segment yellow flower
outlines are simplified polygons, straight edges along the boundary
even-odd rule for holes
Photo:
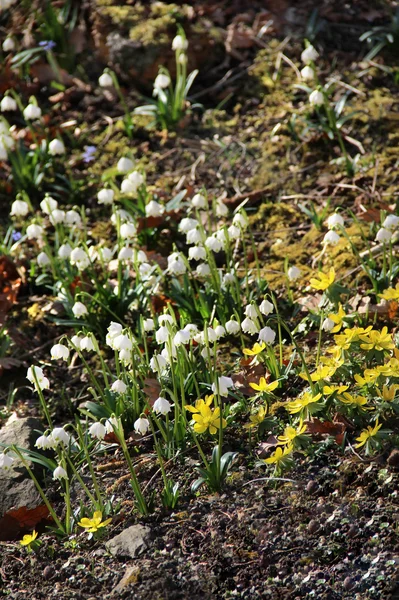
[[[258,411],[250,416],[249,418],[250,418],[251,423],[247,424],[244,426],[246,429],[250,429],[257,426],[264,421],[265,418],[267,414],[267,407],[259,407]]]
[[[196,433],[203,433],[209,429],[210,434],[215,434],[220,427],[220,406],[213,409],[210,406],[213,400],[214,396],[206,396],[205,401],[201,399],[196,401],[195,406],[187,405],[185,407],[189,412],[193,413],[193,419],[195,423],[193,428]],[[226,427],[226,420],[222,418],[222,428]]]
[[[339,304],[338,313],[334,314],[334,313],[328,315],[328,318],[334,322],[335,326],[331,329],[331,333],[337,333],[341,328],[343,324],[343,320],[346,315],[345,311],[343,309],[341,304]]]
[[[332,285],[335,280],[335,270],[333,267],[329,270],[328,274],[324,274],[323,272],[319,272],[318,275],[319,279],[314,278],[310,279],[310,284],[314,289],[319,290],[326,290]]]
[[[373,384],[379,376],[379,373],[374,369],[366,369],[363,374],[363,378],[361,375],[357,374],[354,375],[354,378],[357,383],[359,387],[363,387],[367,385]]]
[[[265,343],[259,344],[260,343],[255,343],[252,349],[246,348],[243,349],[243,353],[248,356],[255,356],[259,354],[266,348],[266,344]]]
[[[343,393],[343,395],[338,397],[341,402],[345,404],[352,405],[360,407],[364,407],[367,403],[367,398],[363,396],[357,395],[351,395],[350,393],[346,392],[347,393]],[[369,410],[372,410],[372,407],[368,407]]]
[[[293,446],[294,445],[290,444],[284,448],[280,446],[276,448],[275,452],[268,458],[262,460],[267,464],[276,464],[276,467],[278,467],[280,463],[284,461],[293,451]]]
[[[381,294],[379,294],[380,297],[388,301],[394,300],[398,300],[399,298],[399,281],[394,288],[389,288],[386,290]]]
[[[277,388],[278,386],[278,381],[275,381],[271,383],[267,383],[265,378],[261,377],[259,381],[259,384],[251,383],[249,384],[251,388],[255,390],[255,391],[262,392],[266,393],[271,392]]]
[[[304,424],[302,418],[296,428],[292,426],[287,426],[284,430],[283,435],[279,436],[278,435],[279,445],[292,444],[296,438],[302,435],[306,432],[307,426]]]
[[[309,392],[305,392],[302,397],[295,399],[297,400],[290,401],[287,405],[287,409],[290,414],[295,414],[299,412],[311,404],[315,403],[321,398],[322,394],[320,393],[314,396]]]
[[[356,439],[359,443],[355,445],[355,448],[359,448],[366,444],[369,439],[377,434],[379,430],[382,426],[382,424],[378,424],[378,419],[374,427],[368,426],[367,429],[361,431],[360,435]]]
[[[349,387],[348,385],[341,385],[337,386],[331,385],[332,386],[327,385],[323,387],[323,394],[327,396],[331,395],[336,392],[340,394],[346,391]]]
[[[382,351],[383,350],[392,350],[395,346],[392,340],[392,336],[388,333],[388,329],[385,325],[380,332],[377,330],[371,330],[368,334],[359,336],[361,341],[364,342],[360,345],[361,349]]]
[[[335,341],[337,345],[342,349],[349,349],[350,345],[358,341],[361,335],[365,335],[372,330],[372,326],[370,326],[365,329],[360,327],[346,328],[343,334],[338,335],[334,336]]]
[[[311,381],[319,381],[330,377],[334,375],[338,367],[336,366],[324,365],[320,364],[314,372],[310,374]],[[299,374],[303,379],[308,380],[308,376],[304,371]]]
[[[381,399],[382,398],[385,402],[391,402],[395,399],[397,390],[399,389],[399,385],[395,384],[394,384],[389,387],[387,385],[383,385],[382,391],[377,388],[377,393]]]
[[[31,533],[33,534],[28,534],[24,535],[22,540],[20,542],[21,545],[24,546],[29,546],[34,542],[38,535],[38,534],[35,530]]]
[[[83,517],[78,524],[82,527],[86,529],[90,533],[94,533],[100,528],[107,526],[113,519],[110,518],[102,522],[102,511],[95,511],[92,518]]]

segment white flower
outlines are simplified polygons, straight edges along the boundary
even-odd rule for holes
[[[311,106],[319,106],[323,105],[324,101],[324,97],[323,93],[319,90],[314,90],[310,93],[309,98],[309,102]]]
[[[176,35],[172,42],[172,49],[175,51],[185,51],[188,47],[188,40],[186,39],[181,35]]]
[[[124,350],[131,352],[132,348],[133,348],[133,344],[131,340],[128,335],[124,334],[121,334],[114,338],[113,343],[113,348],[119,351]]]
[[[218,340],[226,335],[226,329],[221,325],[219,325],[215,327],[215,333],[217,337]]]
[[[121,192],[124,194],[132,194],[137,192],[137,189],[134,183],[132,182],[127,178],[122,181],[121,186]]]
[[[42,227],[36,224],[32,224],[27,227],[26,232],[28,239],[40,239],[42,236],[44,231]]]
[[[80,349],[81,345],[81,343],[82,337],[81,337],[77,335],[73,335],[71,339],[71,343],[78,349]]]
[[[192,206],[198,209],[206,209],[208,204],[206,199],[202,194],[198,193],[199,194],[195,194],[191,200],[191,202]]]
[[[106,72],[104,72],[99,78],[98,82],[100,86],[104,88],[111,87],[113,86],[113,80],[110,74]]]
[[[263,342],[267,344],[273,344],[275,340],[276,334],[270,327],[267,326],[260,330],[258,338],[260,342]]]
[[[153,331],[155,327],[154,321],[152,318],[148,318],[143,320],[143,327],[145,332]]]
[[[197,265],[196,270],[196,275],[200,277],[207,277],[211,274],[211,270],[208,264],[206,263],[201,263]]]
[[[335,228],[336,227],[343,227],[344,225],[344,221],[343,216],[337,213],[333,213],[335,214],[330,215],[327,220],[327,226],[330,230]]]
[[[146,263],[148,259],[146,253],[142,250],[138,250],[140,251],[137,251],[136,259],[138,263]]]
[[[287,272],[288,279],[291,281],[293,281],[301,277],[301,271],[298,267],[294,266],[293,266],[289,268]]]
[[[100,204],[109,205],[113,203],[114,197],[114,190],[107,188],[103,188],[98,192],[97,196],[98,204]]]
[[[4,52],[12,52],[15,48],[15,42],[12,37],[7,37],[4,41],[2,45],[2,48]],[[7,0],[6,0],[6,4],[5,8],[8,8],[11,3],[8,3]],[[2,3],[0,3],[0,11],[2,7]]]
[[[15,100],[10,96],[4,96],[0,104],[0,111],[3,112],[16,111],[17,109],[17,104]]]
[[[170,336],[169,329],[165,326],[161,326],[156,332],[155,336],[156,338],[157,343],[160,344],[167,342]]]
[[[24,109],[23,114],[25,120],[36,120],[40,118],[42,113],[40,107],[34,104],[28,104],[26,108]]]
[[[49,437],[50,437],[54,445],[57,445],[68,446],[70,441],[70,437],[68,433],[66,432],[64,428],[54,428],[52,432]]]
[[[60,223],[63,223],[65,219],[65,211],[58,209],[56,209],[49,214],[49,219],[52,225],[56,225]]]
[[[390,241],[392,237],[392,231],[389,230],[383,227],[377,232],[377,234],[375,240],[380,243],[386,243]]]
[[[65,223],[72,226],[79,226],[82,222],[81,216],[80,215],[77,211],[73,210],[70,210],[65,213]]]
[[[67,243],[62,245],[61,245],[58,251],[58,256],[62,259],[67,259],[70,257],[72,250],[71,246]]]
[[[330,231],[326,233],[323,239],[322,244],[325,245],[329,245],[334,246],[338,244],[341,238],[340,237],[335,231],[331,230]]]
[[[82,302],[78,301],[73,305],[72,310],[73,313],[76,318],[79,318],[88,314],[88,311],[86,307]]]
[[[103,440],[105,436],[107,432],[106,433],[106,428],[103,424],[99,422],[95,422],[90,426],[89,431],[90,436],[99,440]]]
[[[29,206],[27,202],[20,200],[16,200],[12,203],[11,208],[10,216],[21,216],[23,217],[27,215],[29,211]]]
[[[301,59],[304,64],[309,64],[310,62],[314,62],[318,58],[319,54],[317,51],[312,45],[308,45],[307,48],[304,49],[301,54]]]
[[[7,454],[4,453],[0,453],[0,470],[2,469],[6,471],[10,469],[14,460],[12,457]]]
[[[159,89],[166,89],[169,85],[171,81],[169,75],[168,75],[164,73],[159,73],[154,82],[154,88]]]
[[[35,443],[36,448],[45,450],[50,448],[54,448],[54,442],[51,436],[42,435],[37,438],[37,439]]]
[[[39,266],[44,267],[42,266],[46,266],[51,263],[50,259],[45,252],[42,252],[38,254],[37,258],[37,262]]]
[[[58,207],[58,202],[50,196],[46,195],[44,199],[40,202],[40,206],[43,212],[49,215]]]
[[[201,231],[197,228],[196,228],[189,230],[186,235],[186,240],[187,244],[198,244],[202,243],[202,235]]]
[[[162,215],[164,211],[164,207],[159,203],[154,200],[152,200],[147,204],[145,210],[147,218],[148,217],[158,217]]]
[[[189,254],[188,252],[189,259],[198,261],[201,260],[205,260],[206,258],[206,249],[200,246],[195,246],[190,248],[189,249]]]
[[[213,236],[207,238],[205,242],[206,247],[216,253],[220,252],[222,248],[222,244],[217,238],[215,235],[211,235]]]
[[[61,344],[56,344],[51,348],[50,352],[52,360],[67,360],[70,354],[69,350],[65,345]]]
[[[63,141],[59,139],[54,139],[49,143],[49,147],[48,150],[49,154],[53,156],[57,155],[61,155],[65,153],[66,150]]]
[[[161,325],[168,323],[172,325],[174,325],[175,322],[173,318],[170,314],[169,314],[166,313],[159,316],[158,320]]]
[[[112,224],[117,225],[118,221],[123,222],[133,222],[133,220],[131,216],[126,210],[122,209],[115,209],[113,214],[111,216],[111,220]]]
[[[232,320],[227,321],[225,326],[227,333],[231,335],[235,335],[239,333],[240,331],[240,326],[238,322],[234,320],[230,319]]]
[[[170,402],[166,399],[162,397],[159,397],[154,403],[153,408],[154,412],[164,415],[165,415],[170,412],[171,408],[171,406]]]
[[[142,435],[144,435],[148,432],[150,425],[148,419],[147,419],[143,417],[140,417],[135,421],[134,426],[134,430]]]
[[[105,425],[106,433],[113,433],[115,428],[117,431],[119,427],[119,420],[117,417],[113,416],[110,419],[106,420]]]
[[[182,258],[178,252],[175,252],[168,256],[168,271],[174,275],[181,275],[185,273],[187,269],[185,264]]]
[[[116,338],[122,334],[123,328],[121,324],[116,322],[111,322],[107,329],[106,342],[112,349],[116,349],[114,347],[114,341]]]
[[[122,380],[118,379],[114,381],[111,387],[111,390],[118,393],[122,394],[126,392],[127,388],[127,386]]]
[[[248,226],[248,222],[245,213],[236,213],[233,218],[233,225],[234,225],[243,229],[244,231]]]
[[[6,149],[3,144],[1,138],[0,140],[0,161],[6,161],[8,157],[8,154]]]
[[[335,324],[329,317],[325,318],[322,324],[322,330],[329,332],[330,331],[334,328]]]
[[[258,314],[257,310],[256,310],[255,306],[251,305],[247,305],[245,309],[245,312],[246,316],[252,318],[252,319],[257,318]]]
[[[173,342],[176,346],[188,344],[190,340],[190,333],[187,331],[183,329],[183,330],[178,331],[175,335],[173,339]]]
[[[314,79],[315,75],[314,71],[311,67],[307,65],[300,71],[301,77],[304,81],[310,81]]]
[[[86,252],[82,249],[78,247],[73,249],[70,255],[70,262],[72,265],[76,265],[76,267],[80,270],[84,270],[90,263],[90,259]]]
[[[43,371],[40,367],[34,366],[32,366],[28,368],[27,374],[27,378],[31,383],[35,383],[35,376],[38,381],[40,384],[40,381],[44,379],[44,376]]]
[[[260,303],[259,309],[262,314],[266,316],[272,313],[274,309],[274,305],[266,299],[264,299],[261,304]]]
[[[228,236],[231,240],[236,240],[240,238],[241,234],[241,229],[235,225],[234,224],[230,226],[227,228]]]
[[[390,213],[385,219],[382,225],[385,229],[391,230],[395,230],[399,225],[399,217],[395,215],[391,214]]]
[[[257,326],[253,320],[247,317],[242,321],[241,326],[243,332],[250,334],[254,334],[258,332],[259,330]]]
[[[165,358],[161,355],[155,355],[151,358],[150,362],[150,366],[153,372],[162,372],[167,366],[167,362]]]
[[[233,284],[235,282],[236,278],[234,274],[235,273],[226,273],[223,277],[222,281],[224,286],[228,286]]]
[[[131,239],[135,237],[137,232],[137,230],[136,226],[132,223],[123,223],[120,228],[120,234],[123,239]]]
[[[222,397],[227,397],[229,392],[228,391],[229,389],[234,387],[234,383],[232,379],[230,377],[222,376],[218,378],[218,384],[212,384],[212,389],[213,393],[219,393]]]
[[[66,471],[63,467],[59,466],[53,471],[53,479],[55,480],[59,480],[63,478],[68,480],[68,476]]]
[[[80,349],[83,350],[90,351],[94,351],[95,347],[93,341],[92,334],[91,334],[82,338],[80,344]]]
[[[195,335],[199,334],[198,333],[198,329],[197,325],[190,323],[184,327],[184,331],[188,332],[191,340],[192,339],[193,339]]]
[[[229,212],[228,208],[222,201],[218,201],[216,204],[216,215],[219,217],[225,217],[227,216]]]
[[[126,246],[120,250],[118,254],[118,260],[120,261],[131,260],[133,257],[133,252],[132,248]]]
[[[139,268],[139,273],[143,280],[145,280],[149,278],[151,274],[152,270],[153,267],[150,264],[146,263],[142,263]]]
[[[178,228],[179,232],[186,233],[193,229],[195,229],[199,224],[198,220],[196,219],[185,217],[180,222]]]
[[[117,168],[118,172],[123,174],[128,173],[128,172],[133,170],[134,166],[134,162],[130,159],[126,157],[121,157],[123,158],[120,158],[117,164]]]

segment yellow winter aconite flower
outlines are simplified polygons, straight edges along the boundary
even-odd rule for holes
[[[261,377],[258,384],[252,383],[249,384],[252,389],[259,392],[271,392],[277,388],[278,386],[278,381],[275,381],[268,384],[265,378]]]
[[[212,395],[207,395],[206,394],[205,399],[197,399],[194,406],[190,405],[185,405],[185,409],[192,413],[200,413],[202,407],[205,405],[209,407],[212,403],[214,398],[214,394],[210,394]]]
[[[263,422],[266,416],[268,411],[267,407],[259,407],[258,411],[249,417],[251,422],[243,427],[247,428],[245,429],[250,429],[257,426]]]
[[[389,387],[387,385],[383,385],[382,391],[377,388],[376,390],[379,397],[383,399],[386,402],[391,402],[395,399],[397,390],[399,389],[399,385],[395,384],[394,384]]]
[[[323,291],[327,289],[334,283],[335,279],[335,269],[332,267],[327,274],[320,272],[318,274],[318,278],[310,278],[310,284],[314,289],[318,290]]]
[[[347,392],[346,392],[342,395],[338,396],[338,398],[342,403],[355,406],[362,407],[366,408],[367,402],[367,398],[363,396],[357,395],[353,395]],[[368,410],[373,410],[373,408],[371,407],[367,407]]]
[[[293,445],[289,444],[284,448],[280,446],[276,448],[275,452],[268,458],[262,460],[267,464],[276,464],[276,468],[293,452]]]
[[[366,444],[369,439],[377,435],[378,432],[382,426],[382,424],[378,424],[378,420],[374,427],[368,426],[367,429],[363,430],[360,434],[356,439],[359,443],[355,445],[355,448],[359,448]]]
[[[395,300],[399,300],[399,281],[394,288],[389,288],[379,295],[382,299],[389,301]]]
[[[209,428],[209,432],[214,435],[220,427],[221,420],[220,417],[220,406],[213,409],[210,406],[212,403],[214,396],[210,396],[206,396],[205,400],[200,399],[196,401],[195,406],[187,405],[185,407],[189,412],[193,413],[193,419],[195,423],[193,428],[196,433],[205,433]],[[223,417],[222,422],[222,428],[226,427],[227,421]]]
[[[255,343],[252,348],[253,349],[245,348],[243,349],[243,353],[248,356],[255,356],[259,354],[266,348],[266,344],[265,343],[259,344],[260,343]]]
[[[361,349],[382,351],[383,350],[392,350],[395,346],[393,342],[391,334],[388,333],[388,329],[385,325],[381,331],[375,330],[370,331],[368,334],[359,336],[361,341],[364,342],[360,345]]]
[[[337,346],[343,350],[349,349],[351,344],[359,341],[361,335],[366,335],[372,330],[372,326],[366,328],[356,327],[351,328],[346,328],[342,334],[336,335],[334,337],[335,342]]]
[[[348,385],[341,385],[337,386],[331,385],[332,386],[327,385],[323,387],[323,394],[327,396],[331,395],[336,392],[340,394],[346,391],[349,387]]]
[[[86,529],[90,533],[95,533],[97,530],[106,526],[113,520],[110,518],[102,522],[102,511],[95,511],[92,518],[88,518],[86,517],[82,518],[78,525]]]
[[[292,444],[296,438],[302,435],[306,432],[307,426],[304,424],[302,418],[297,427],[289,426],[286,427],[282,435],[278,436],[279,445]]]
[[[345,311],[343,309],[341,304],[339,304],[338,311],[337,313],[332,313],[328,315],[328,318],[335,323],[335,326],[331,329],[331,333],[337,333],[341,329],[343,324],[343,320],[346,315]]]
[[[320,363],[317,368],[314,372],[310,374],[311,381],[318,381],[326,379],[333,376],[339,367],[344,363],[344,359],[338,359],[332,358],[323,357],[320,359]],[[304,371],[299,374],[303,379],[308,380],[308,376]]]
[[[361,375],[357,374],[354,375],[354,378],[357,383],[359,387],[363,387],[367,385],[372,385],[377,380],[379,376],[379,372],[374,369],[366,369],[363,374],[363,378]]]
[[[307,407],[311,404],[316,403],[322,396],[321,392],[314,397],[310,392],[305,392],[301,397],[289,402],[287,405],[287,409],[290,414],[295,414],[299,412]]]
[[[34,542],[38,535],[38,534],[35,530],[31,533],[33,534],[28,534],[24,535],[22,540],[20,542],[21,545],[24,546],[29,546]]]

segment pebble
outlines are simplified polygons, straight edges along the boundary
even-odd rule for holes
[[[50,579],[54,576],[55,572],[55,570],[53,566],[52,565],[48,565],[44,568],[43,573],[43,578],[46,580]]]

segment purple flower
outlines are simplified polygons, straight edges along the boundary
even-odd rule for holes
[[[94,160],[94,155],[96,151],[96,147],[94,146],[86,146],[84,147],[85,151],[82,155],[82,158],[85,163],[88,163]]]
[[[57,44],[53,41],[49,40],[50,41],[43,41],[39,42],[39,46],[43,48],[45,51],[49,51],[53,49],[56,45]]]
[[[14,231],[12,235],[13,242],[14,240],[15,242],[21,239],[22,235],[20,232],[16,231]]]

